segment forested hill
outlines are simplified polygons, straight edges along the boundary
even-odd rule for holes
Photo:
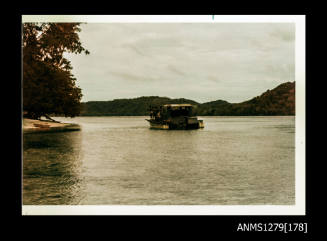
[[[225,115],[229,116],[256,115],[295,115],[295,82],[287,82],[282,84],[271,90],[268,90],[259,96],[253,98],[247,101],[239,103],[232,104],[224,101],[216,101],[205,103],[200,105],[198,109],[198,115]]]
[[[141,97],[130,99],[116,99],[112,101],[91,101],[82,103],[82,109],[81,116],[144,116],[149,114],[148,110],[150,105],[154,106],[159,105],[177,103],[188,103],[194,105],[200,105],[195,101],[182,98],[178,99],[173,99],[166,97],[150,96],[148,97]]]
[[[81,116],[145,116],[149,114],[148,109],[150,105],[159,105],[175,103],[188,103],[197,106],[197,112],[199,116],[228,115],[228,116],[249,115],[295,115],[295,82],[287,82],[278,86],[272,90],[268,90],[261,95],[244,102],[233,104],[223,100],[219,100],[200,104],[195,101],[183,98],[177,99],[173,99],[166,97],[151,96],[147,97],[142,97],[131,99],[118,99],[111,101],[91,101],[82,103],[82,109]]]

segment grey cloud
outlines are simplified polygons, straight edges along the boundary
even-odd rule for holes
[[[139,48],[132,45],[126,45],[126,47],[128,47],[134,51],[138,54],[142,56],[148,57],[147,56],[149,55],[147,55]]]
[[[80,37],[83,44],[91,53],[90,55],[67,55],[72,62],[73,71],[84,94],[83,101],[96,100],[108,100],[116,98],[130,98],[145,95],[154,95],[189,98],[202,102],[219,99],[224,99],[231,102],[238,102],[254,96],[283,82],[294,80],[295,53],[294,44],[295,28],[293,24],[285,23],[113,23],[101,24],[89,23],[81,26],[82,30]]]
[[[171,65],[167,65],[169,66],[167,67],[169,71],[170,70],[172,72],[182,76],[185,76],[186,75],[185,72],[182,71]]]
[[[140,75],[136,75],[131,73],[121,72],[110,71],[109,73],[112,75],[119,77],[124,81],[124,80],[131,81],[142,81],[144,82],[153,81],[157,79],[157,77],[153,76]]]

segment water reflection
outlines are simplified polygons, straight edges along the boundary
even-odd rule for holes
[[[155,130],[149,130],[145,133],[145,137],[141,149],[146,150],[151,150],[141,164],[145,167],[142,175],[131,177],[138,183],[144,184],[144,191],[141,193],[149,193],[153,197],[147,196],[147,203],[152,204],[176,204],[176,200],[178,200],[177,204],[187,204],[190,199],[194,200],[196,195],[195,180],[198,180],[201,159],[198,155],[199,151],[199,140],[202,130],[180,130],[164,131],[160,132]],[[135,196],[134,203],[144,203],[144,194]]]
[[[79,202],[82,185],[80,176],[81,168],[81,132],[63,132],[57,133],[24,134],[23,139],[23,204],[27,205],[31,204],[35,205],[40,204],[52,205],[50,204],[74,204]]]
[[[161,136],[149,135],[150,142],[148,142],[146,147],[153,151],[151,157],[149,156],[145,173],[147,177],[147,186],[148,192],[156,194],[151,200],[151,204],[194,204],[194,202],[201,194],[201,189],[207,184],[203,177],[201,169],[202,162],[200,145],[199,140],[204,131],[200,129],[201,130],[191,130],[187,131],[181,130],[163,132],[157,134]]]
[[[123,205],[256,205],[266,204],[293,205],[295,198],[295,159],[294,118],[248,117],[221,117],[203,118],[206,125],[204,129],[198,130],[159,131],[150,129],[143,117],[78,117],[75,121],[83,127],[82,131],[74,132],[31,134],[24,136],[23,204],[50,204]]]

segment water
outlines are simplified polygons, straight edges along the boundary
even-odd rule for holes
[[[59,121],[79,123],[82,127],[82,131],[54,133],[25,134],[23,138],[23,204],[44,205],[60,204],[64,205],[85,204],[112,205],[116,204],[147,205],[191,205],[195,204],[208,205],[240,205],[277,204],[290,205],[295,203],[295,117],[204,117],[205,128],[197,130],[151,130],[143,117],[79,117],[72,119],[57,117]]]

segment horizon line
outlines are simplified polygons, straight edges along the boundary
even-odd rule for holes
[[[218,99],[204,102],[199,102],[192,99],[185,98],[183,97],[179,97],[175,98],[166,96],[159,96],[155,95],[141,96],[136,97],[122,98],[107,100],[97,100],[81,101],[81,103],[94,102],[106,102],[118,100],[129,100],[136,99],[140,98],[145,97],[145,98],[150,97],[167,98],[172,100],[177,99],[183,99],[190,100],[199,104],[203,104],[216,101],[224,101],[231,104],[236,104],[245,102],[257,97],[261,96],[261,95],[269,90],[271,90],[275,89],[281,85],[288,83],[294,83],[297,81],[293,80],[295,81],[289,81],[282,83],[278,85],[272,89],[268,89],[260,94],[249,99],[239,102],[230,102],[222,99]]]

